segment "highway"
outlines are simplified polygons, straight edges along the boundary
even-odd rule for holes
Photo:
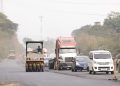
[[[43,72],[25,72],[24,64],[19,61],[19,59],[14,60],[8,59],[6,59],[0,62],[0,83],[14,83],[18,84],[13,86],[120,86],[120,81],[116,81],[108,80],[108,78],[112,78],[113,76],[109,74],[110,75],[106,75],[105,73],[99,73],[96,75],[90,75],[86,72],[85,71],[83,72],[79,72],[63,71],[58,71],[50,70],[48,73],[47,71]],[[5,85],[0,85],[0,86],[4,86]]]
[[[66,75],[70,76],[68,75],[73,76],[74,76],[87,79],[93,79],[102,80],[106,80],[113,79],[114,76],[110,74],[106,74],[105,72],[97,72],[95,75],[91,74],[91,75],[86,71],[83,70],[82,72],[72,72],[69,70],[64,70],[62,71],[52,71],[52,72],[60,74]]]

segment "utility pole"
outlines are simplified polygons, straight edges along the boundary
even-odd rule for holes
[[[40,28],[40,32],[41,36],[40,34],[41,38],[40,36],[41,40],[43,40],[43,25],[42,24],[43,20],[43,16],[40,16],[41,27]]]

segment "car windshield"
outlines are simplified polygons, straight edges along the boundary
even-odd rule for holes
[[[76,53],[76,49],[74,48],[72,49],[60,49],[60,51],[58,51],[62,54],[67,53]]]
[[[42,47],[43,46],[39,43],[29,43],[28,42],[27,47],[33,49],[34,50],[38,48],[39,45],[41,49]]]
[[[94,54],[94,58],[97,59],[111,59],[111,55],[109,54]]]
[[[90,60],[87,56],[83,56],[83,58],[81,55],[80,57],[76,57],[76,61],[83,62],[89,62]]]

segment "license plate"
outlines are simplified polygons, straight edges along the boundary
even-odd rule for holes
[[[107,68],[102,68],[104,69],[100,69],[103,70],[107,70]]]

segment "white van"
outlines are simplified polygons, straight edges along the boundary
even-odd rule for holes
[[[91,58],[91,63],[89,63],[89,74],[94,73],[92,74],[96,74],[96,72],[106,72],[107,75],[110,71],[112,75],[114,72],[114,65],[111,53],[109,51],[103,50],[96,50],[94,51],[90,51],[89,56],[90,60]]]

